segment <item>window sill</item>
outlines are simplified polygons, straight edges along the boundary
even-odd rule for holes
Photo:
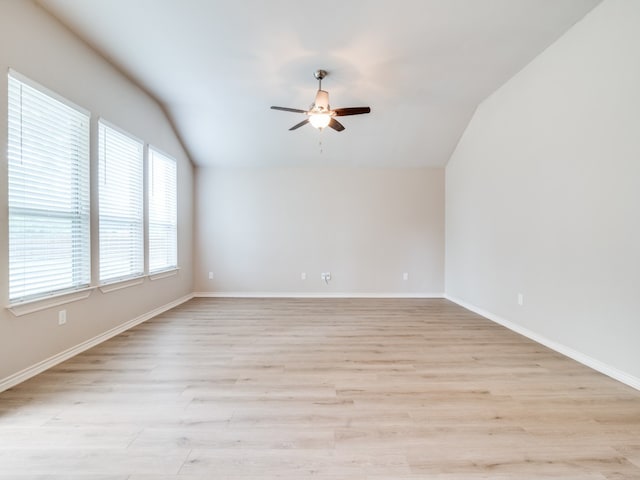
[[[96,287],[86,287],[86,288],[39,298],[22,302],[18,302],[7,305],[7,309],[16,317],[22,316],[65,304],[74,302],[88,298]]]
[[[102,284],[98,287],[102,293],[107,293],[127,288],[138,285],[141,285],[144,281],[144,276],[140,276],[138,277],[125,279],[123,280],[118,280],[108,283]]]
[[[154,273],[150,273],[148,276],[151,281],[153,281],[173,276],[177,275],[180,269],[180,267],[175,267],[170,269],[156,272]]]
[[[5,307],[15,316],[18,317],[66,304],[71,303],[88,298],[95,289],[99,289],[103,293],[107,293],[143,284],[146,276],[152,281],[174,276],[178,274],[180,267],[170,269],[137,277],[103,284],[98,286],[92,286],[77,290],[48,296],[21,302],[11,303]]]

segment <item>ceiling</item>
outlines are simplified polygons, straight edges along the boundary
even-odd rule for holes
[[[368,166],[444,166],[479,103],[504,83],[594,7],[601,0],[326,0],[322,2],[299,0],[35,0],[158,100],[164,107],[195,164],[223,166],[326,165]],[[347,130],[339,133],[328,128],[321,133],[308,125],[291,132],[287,129],[305,118],[300,114],[269,110],[270,105],[307,109],[313,101],[317,85],[312,73],[320,67],[330,72],[322,87],[330,92],[331,107],[371,106],[372,114],[340,118]]]

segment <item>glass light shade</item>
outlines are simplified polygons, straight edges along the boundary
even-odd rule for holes
[[[312,126],[318,129],[322,129],[328,126],[331,120],[331,116],[327,114],[311,114],[309,118],[309,122],[310,122]]]

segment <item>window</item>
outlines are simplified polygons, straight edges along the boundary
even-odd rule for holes
[[[176,161],[150,148],[149,153],[149,183],[148,188],[149,202],[149,273],[165,270],[177,267],[177,240]]]
[[[144,275],[143,232],[143,143],[121,132],[103,121],[99,121],[99,146],[98,150],[99,162],[99,207],[100,283],[106,283]]]
[[[8,167],[9,251],[9,298],[13,303],[78,289],[88,286],[90,282],[89,142],[90,117],[88,113],[51,93],[11,70],[8,77]]]

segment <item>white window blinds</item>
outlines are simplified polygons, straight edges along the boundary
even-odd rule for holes
[[[148,193],[149,199],[149,272],[152,273],[177,267],[177,196],[176,161],[151,148],[149,148],[149,157]]]
[[[143,233],[143,143],[100,121],[99,126],[99,207],[100,283],[106,283],[144,275]]]
[[[90,282],[89,140],[90,115],[33,83],[12,71],[8,75],[8,174],[9,244],[9,301],[17,302],[86,287]]]

